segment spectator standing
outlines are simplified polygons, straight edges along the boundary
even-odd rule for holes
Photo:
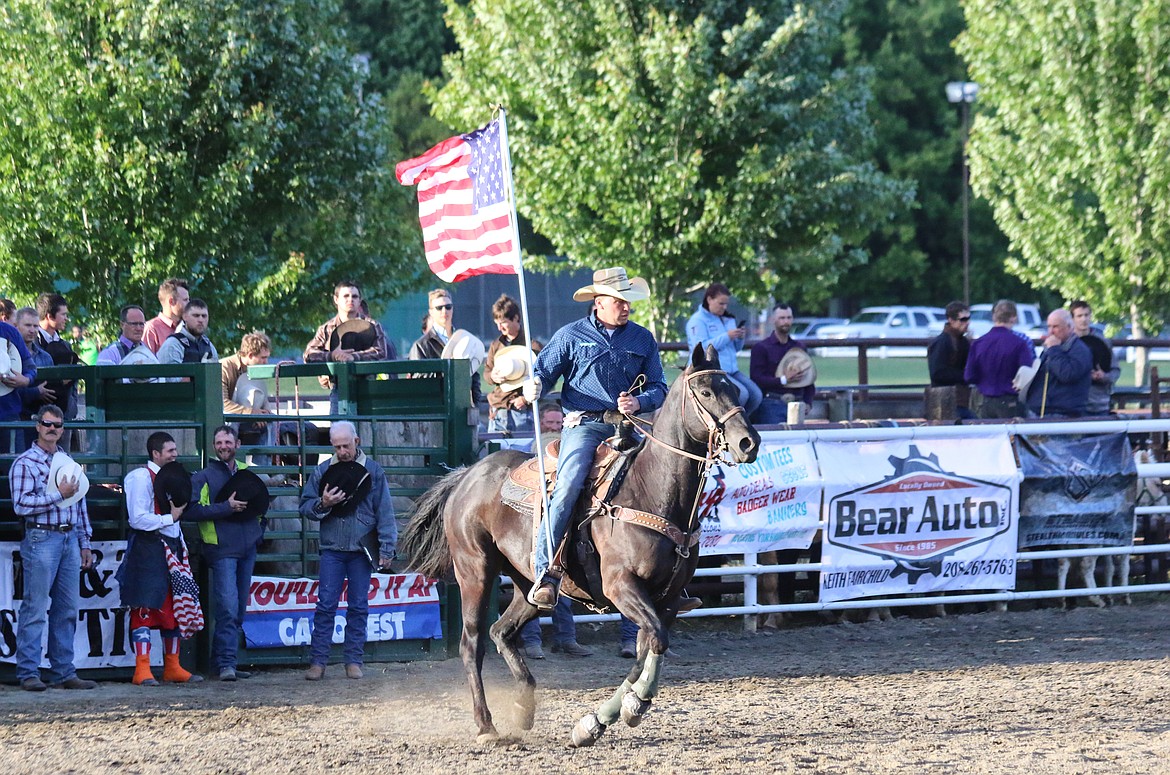
[[[487,382],[494,387],[487,396],[490,412],[488,432],[510,433],[523,428],[531,428],[530,414],[523,410],[528,406],[519,388],[506,391],[501,387],[502,383],[511,381],[506,373],[496,373],[496,357],[504,347],[523,347],[526,343],[524,335],[520,307],[513,298],[502,294],[492,306],[493,319],[501,335],[491,343],[486,355],[484,372]],[[539,342],[532,342],[532,353],[539,353],[541,346]]]
[[[25,307],[16,311],[13,319],[31,358],[32,365],[37,369],[54,365],[52,356],[40,346],[37,311],[30,307]],[[20,419],[29,420],[45,405],[54,404],[56,395],[42,380],[38,380],[27,387],[18,390],[22,405]],[[28,439],[29,443],[36,437],[35,428]]]
[[[1047,321],[1048,335],[1044,341],[1045,350],[1041,356],[1038,370],[1029,387],[1026,401],[1030,417],[1079,417],[1085,413],[1091,384],[1092,356],[1088,347],[1074,332],[1071,314],[1062,308],[1050,312]]]
[[[36,379],[37,369],[19,329],[8,322],[0,321],[0,343],[6,357],[9,349],[13,350],[21,357],[21,366],[19,371],[8,370],[0,373],[0,423],[15,422],[19,421],[22,408],[22,395],[17,391],[29,387]],[[0,454],[6,454],[12,450],[14,432],[8,429],[0,429]]]
[[[961,419],[971,419],[975,416],[969,407],[969,387],[963,376],[969,354],[970,342],[967,335],[971,315],[967,305],[959,301],[953,301],[945,307],[946,320],[943,330],[928,346],[927,355],[931,389],[941,389],[953,394],[956,414]]]
[[[368,593],[373,567],[360,545],[361,538],[376,529],[381,566],[388,566],[396,553],[397,526],[385,473],[380,465],[362,451],[355,426],[346,420],[331,424],[329,435],[335,454],[314,469],[302,491],[299,511],[301,516],[320,523],[319,589],[311,639],[310,665],[305,675],[306,680],[314,681],[323,679],[335,628],[335,616],[343,588],[348,584],[347,607],[343,654],[347,678],[362,679],[363,656],[367,633]],[[323,477],[332,465],[354,463],[366,468],[371,486],[351,510],[341,508],[351,494],[333,486],[322,486]]]
[[[149,349],[156,354],[168,337],[175,333],[182,320],[182,316],[189,300],[189,288],[186,280],[172,277],[165,280],[159,285],[158,296],[161,309],[160,313],[146,324],[143,340]]]
[[[82,362],[87,365],[95,365],[100,349],[97,342],[89,336],[88,330],[83,326],[74,323],[71,330],[71,335],[73,342],[73,348]]]
[[[160,506],[155,496],[154,482],[162,467],[178,459],[177,445],[170,434],[160,431],[151,434],[147,440],[148,461],[145,467],[134,469],[124,479],[124,490],[130,529],[126,552],[116,575],[121,590],[122,604],[130,608],[130,638],[135,650],[136,668],[132,683],[142,686],[158,686],[150,667],[151,629],[159,630],[164,647],[163,680],[172,683],[197,683],[204,679],[187,671],[179,663],[179,642],[203,628],[203,617],[198,600],[198,590],[190,570],[187,547],[179,524],[189,504]],[[175,588],[174,578],[181,579],[179,589]]]
[[[381,324],[363,315],[363,301],[361,288],[356,281],[346,279],[337,283],[332,294],[337,314],[320,326],[304,350],[303,359],[307,363],[396,360],[398,356],[393,344],[388,341]],[[374,343],[369,347],[358,349],[344,347],[339,338],[336,345],[332,344],[333,335],[341,325],[351,320],[367,320],[372,327],[374,335]],[[321,380],[323,387],[330,387],[330,414],[337,414],[339,406],[335,382],[324,376]]]
[[[41,646],[47,624],[51,687],[67,689],[94,689],[97,683],[77,677],[74,665],[74,642],[80,598],[79,573],[94,566],[90,543],[92,532],[84,497],[77,497],[81,484],[79,478],[64,476],[55,488],[49,488],[49,477],[55,455],[66,455],[57,445],[64,432],[65,420],[58,406],[46,405],[36,417],[36,441],[13,462],[10,474],[14,511],[25,527],[20,549],[24,576],[23,597],[19,611],[17,638],[17,677],[23,690],[44,691],[47,685],[40,679]]]
[[[248,503],[231,492],[221,499],[224,488],[238,471],[247,469],[247,464],[235,458],[240,445],[237,433],[231,426],[224,425],[216,429],[213,442],[215,459],[192,477],[192,500],[187,517],[199,523],[203,555],[211,571],[212,602],[215,625],[212,644],[212,662],[220,681],[232,681],[251,677],[251,673],[237,668],[238,647],[258,548],[264,536],[264,516],[244,515]]]
[[[804,345],[790,336],[793,319],[793,310],[789,305],[781,303],[775,306],[771,317],[773,332],[752,347],[750,359],[750,379],[762,390],[764,397],[753,421],[762,424],[779,424],[787,421],[787,405],[790,401],[799,399],[810,409],[815,395],[815,385],[811,382],[798,388],[791,387],[790,383],[800,383],[807,374],[795,370],[777,376],[776,371],[784,356],[794,349],[806,350]]]
[[[413,343],[409,353],[409,360],[439,359],[455,331],[453,326],[454,308],[451,294],[443,289],[436,289],[428,292],[428,316],[423,334]],[[471,374],[471,397],[473,408],[479,405],[483,398],[480,375],[477,370]]]
[[[219,362],[219,354],[206,334],[209,324],[209,310],[206,302],[200,299],[191,299],[183,313],[182,322],[178,329],[165,340],[157,353],[159,364],[200,363]]]
[[[5,298],[0,298],[0,322],[13,323],[15,313],[17,308],[15,304],[11,299]]]
[[[1094,416],[1108,416],[1111,410],[1111,397],[1114,386],[1120,375],[1120,368],[1113,349],[1093,324],[1092,311],[1091,307],[1085,300],[1076,300],[1070,305],[1069,310],[1072,316],[1075,334],[1089,347],[1092,358],[1091,382],[1085,415]]]
[[[253,331],[243,336],[240,346],[237,352],[221,361],[223,413],[228,414],[271,414],[265,405],[244,405],[236,400],[236,390],[241,378],[247,376],[248,367],[266,364],[271,356],[271,343],[269,338],[263,331]]]
[[[119,365],[126,356],[137,347],[143,344],[146,322],[144,310],[139,305],[127,305],[122,307],[119,314],[121,330],[119,338],[113,343],[101,351],[97,356],[96,363],[102,365]]]
[[[730,297],[729,287],[721,283],[712,283],[706,290],[700,306],[687,322],[686,331],[688,350],[693,350],[696,345],[713,345],[717,350],[721,367],[735,383],[740,393],[740,402],[749,418],[757,410],[763,399],[762,389],[739,369],[737,353],[743,346],[747,330],[726,313]]]
[[[81,362],[67,340],[63,338],[69,324],[69,312],[67,302],[63,296],[53,293],[43,293],[38,296],[36,309],[39,320],[39,345],[52,357],[53,365],[75,365]],[[67,420],[73,420],[77,414],[78,402],[76,380],[54,380],[47,384],[54,394],[53,403],[62,409]],[[61,446],[69,450],[70,433],[66,433],[62,439]]]
[[[993,326],[990,331],[972,342],[964,372],[964,381],[976,387],[982,397],[977,412],[978,419],[1003,419],[1024,416],[1025,411],[1013,382],[1020,367],[1032,365],[1035,359],[1033,343],[1025,336],[1013,330],[1018,321],[1018,311],[1014,301],[1000,300],[994,306],[992,312]]]

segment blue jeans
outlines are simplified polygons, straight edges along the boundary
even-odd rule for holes
[[[740,393],[740,405],[744,407],[746,417],[750,417],[760,405],[763,400],[763,392],[747,375],[740,371],[727,373],[729,377],[736,383]]]
[[[60,683],[76,676],[73,664],[75,635],[79,607],[81,558],[78,537],[75,532],[64,533],[28,528],[21,545],[24,580],[23,597],[19,610],[17,640],[17,679],[38,678],[42,654],[42,645],[46,624],[48,628],[47,652],[50,665],[49,683]]]
[[[318,601],[314,616],[310,655],[310,664],[327,665],[336,626],[336,612],[344,584],[348,578],[347,612],[344,633],[343,657],[346,664],[362,664],[367,633],[368,597],[372,568],[364,552],[323,549],[320,553]]]
[[[565,428],[562,433],[556,480],[550,499],[549,514],[542,520],[536,537],[535,556],[535,574],[538,582],[548,570],[551,560],[547,537],[551,526],[551,551],[555,552],[564,536],[593,461],[595,449],[601,442],[615,433],[615,425],[598,422],[584,422],[574,428]]]
[[[236,667],[240,633],[242,628],[256,556],[255,551],[243,558],[220,558],[210,564],[211,576],[212,607],[215,623],[213,637],[213,663],[217,670]]]
[[[576,631],[570,599],[561,597],[551,613],[555,628],[554,643],[576,642]],[[542,641],[539,619],[535,618],[524,625],[520,633],[521,642],[526,646],[533,645],[540,645]]]
[[[638,634],[640,629],[638,625],[623,614],[620,619],[620,638],[622,643],[631,642],[636,642]]]

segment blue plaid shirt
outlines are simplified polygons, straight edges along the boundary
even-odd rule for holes
[[[89,549],[92,532],[85,497],[65,509],[58,506],[64,498],[58,493],[48,493],[46,487],[53,457],[37,443],[33,443],[29,449],[14,460],[10,473],[11,488],[15,513],[27,523],[37,523],[54,525],[73,524],[81,549]]]
[[[639,399],[640,412],[650,412],[660,408],[668,394],[656,340],[647,329],[631,322],[607,334],[592,312],[589,316],[560,328],[539,354],[535,366],[535,375],[541,379],[543,393],[551,390],[559,378],[564,378],[561,394],[561,403],[566,412],[577,411],[593,412],[616,409],[619,393],[630,390],[640,375],[645,375],[645,385],[631,393]]]

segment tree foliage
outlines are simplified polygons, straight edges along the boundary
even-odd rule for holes
[[[831,69],[830,55],[845,3],[841,0],[808,5],[780,2],[765,4],[762,11],[733,0],[635,2],[527,0],[473,0],[467,7],[448,1],[448,19],[461,50],[444,61],[449,81],[435,97],[436,114],[446,122],[468,128],[484,123],[493,102],[507,106],[518,207],[574,268],[620,265],[650,281],[652,298],[639,312],[659,329],[683,308],[687,289],[716,280],[727,283],[742,299],[803,296],[824,300],[840,275],[866,260],[858,243],[908,197],[910,188],[877,171],[865,154],[872,140],[865,73]]]
[[[1170,136],[1170,37],[1166,26],[1170,5],[1166,0],[1025,0],[1008,5],[992,0],[965,0],[968,26],[958,45],[980,87],[981,110],[974,127],[971,145],[973,181],[976,189],[992,203],[998,223],[1010,239],[1018,260],[1009,261],[1009,270],[1029,282],[1058,290],[1067,299],[1088,298],[1098,318],[1132,317],[1136,334],[1170,310],[1170,159],[1165,152]]]
[[[338,8],[332,0],[271,0],[261,4],[229,0],[159,3],[148,0],[9,0],[0,9],[0,284],[19,295],[56,287],[105,331],[110,333],[119,304],[132,300],[153,309],[156,284],[167,275],[187,276],[211,306],[214,331],[262,327],[297,341],[330,305],[328,290],[340,276],[355,276],[375,293],[388,294],[414,274],[403,260],[403,220],[387,216],[404,209],[405,195],[393,181],[391,165],[400,155],[387,128],[386,110],[376,95],[362,95],[363,71],[356,64],[336,23]]]

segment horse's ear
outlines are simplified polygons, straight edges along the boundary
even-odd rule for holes
[[[698,369],[703,365],[704,357],[704,352],[702,344],[698,343],[694,348],[691,355],[690,364],[691,368]]]
[[[712,345],[708,345],[706,353],[706,358],[709,365],[714,367],[719,365],[719,357],[716,348]]]

